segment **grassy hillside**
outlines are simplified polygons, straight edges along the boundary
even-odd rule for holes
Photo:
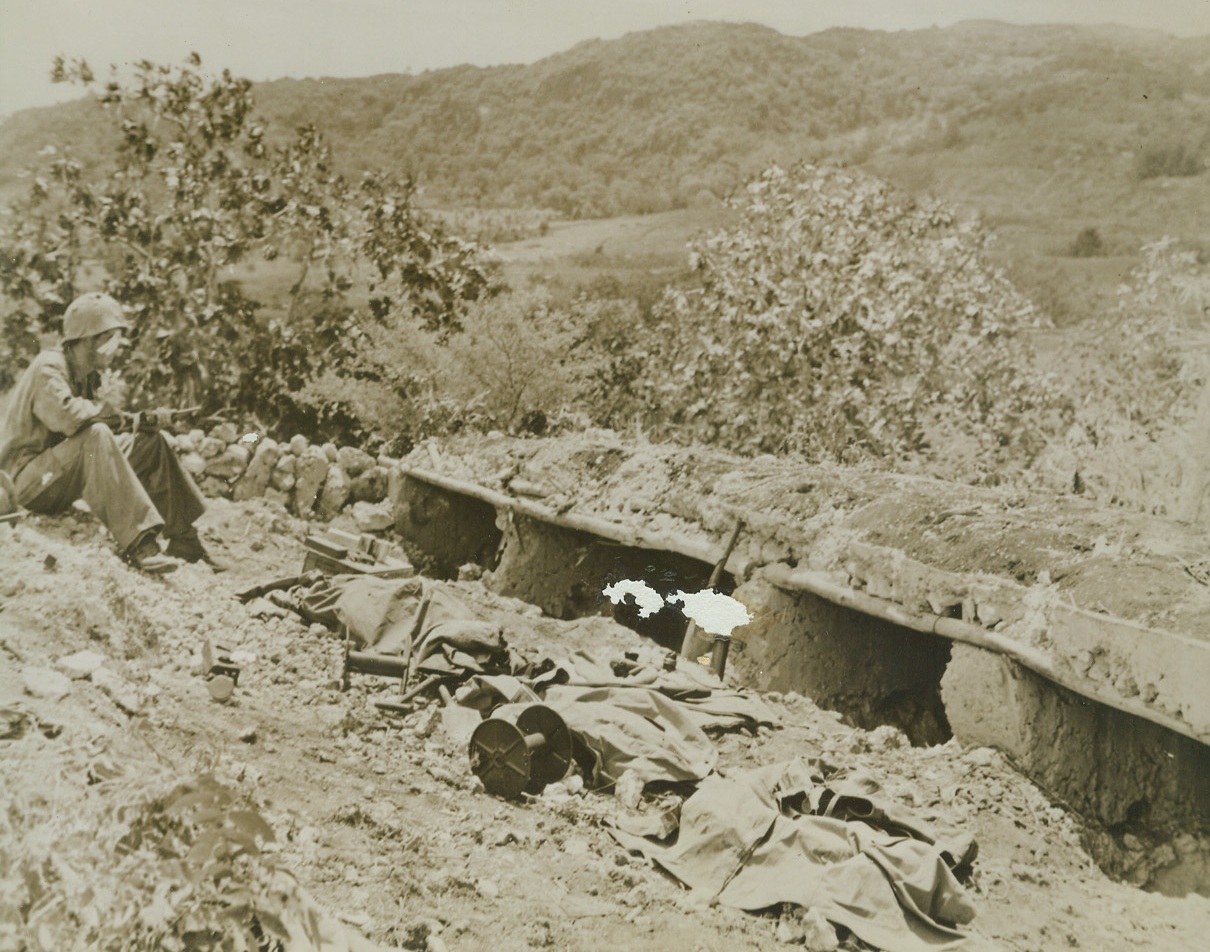
[[[614,41],[590,41],[529,66],[461,67],[410,76],[388,75],[352,80],[283,80],[257,86],[258,103],[279,136],[308,121],[326,130],[346,168],[386,166],[413,171],[433,201],[446,206],[545,207],[566,218],[631,215],[708,205],[770,161],[833,160],[865,167],[911,191],[933,193],[982,213],[1003,237],[996,254],[1015,280],[1063,322],[1093,314],[1135,261],[1139,244],[1167,233],[1210,250],[1210,174],[1202,171],[1210,146],[1210,38],[1178,39],[1156,33],[1107,27],[1020,27],[976,21],[949,28],[895,33],[840,29],[795,39],[760,26],[702,23],[631,34]],[[0,187],[14,187],[16,171],[46,142],[68,144],[82,158],[102,154],[99,127],[84,103],[17,114],[0,127]],[[1068,255],[1079,232],[1094,228],[1101,245],[1090,258]]]

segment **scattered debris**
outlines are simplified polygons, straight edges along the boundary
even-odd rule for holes
[[[475,563],[468,563],[458,567],[457,581],[476,581],[482,578],[484,571],[483,567]]]
[[[310,623],[293,612],[256,617],[226,590],[281,571],[278,559],[309,532],[274,503],[258,499],[236,505],[218,503],[208,518],[229,521],[238,555],[255,560],[222,589],[211,576],[184,571],[168,586],[151,586],[101,559],[94,575],[81,579],[69,572],[71,546],[103,546],[103,539],[59,544],[56,525],[36,522],[24,541],[9,542],[24,567],[4,585],[27,584],[5,611],[31,633],[5,630],[12,650],[28,659],[18,673],[93,643],[139,682],[121,681],[138,696],[157,686],[182,709],[186,732],[156,724],[170,707],[162,702],[136,721],[88,710],[96,695],[78,687],[60,699],[73,737],[92,738],[78,783],[140,776],[132,751],[150,757],[143,733],[174,764],[212,763],[273,805],[282,859],[315,884],[317,895],[385,946],[440,949],[477,946],[569,948],[648,946],[667,931],[667,947],[712,947],[722,941],[739,952],[768,947],[773,929],[805,948],[855,948],[818,909],[784,906],[779,921],[731,914],[676,886],[612,841],[602,825],[618,819],[620,791],[635,805],[629,820],[661,839],[676,835],[692,785],[642,786],[624,768],[607,781],[592,777],[585,760],[545,787],[540,797],[506,802],[496,799],[467,768],[467,752],[442,742],[444,709],[437,698],[386,718],[374,715],[376,700],[398,698],[398,687],[366,677],[339,693],[340,649],[333,626]],[[1137,949],[1176,947],[1210,923],[1197,899],[1172,900],[1129,889],[1100,875],[1082,850],[1077,825],[991,751],[967,752],[955,744],[916,749],[892,728],[860,732],[793,692],[762,696],[783,729],[771,731],[746,718],[706,730],[720,770],[729,777],[802,751],[829,764],[829,772],[861,766],[876,772],[904,803],[977,829],[988,859],[980,861],[975,895],[978,932],[1009,948],[1048,947],[1054,935],[1074,935],[1084,948],[1109,947],[1124,937]],[[605,617],[566,622],[541,617],[466,580],[427,588],[458,596],[477,624],[487,619],[527,661],[569,658],[569,665],[548,672],[562,714],[560,691],[587,692],[631,679],[671,687],[688,673]],[[211,641],[216,659],[243,669],[239,707],[221,708],[195,693],[202,660],[190,667],[189,655],[202,638]],[[51,702],[36,697],[27,713],[0,695],[0,738],[7,724],[27,739],[6,749],[42,744],[33,712]],[[467,706],[496,683],[491,672],[476,696],[472,677],[451,694],[456,707],[479,719],[480,709]],[[342,805],[358,806],[357,819],[333,831],[325,821]],[[49,546],[62,566],[55,579],[42,577],[40,564]],[[682,695],[700,696],[718,683],[680,680]],[[250,747],[198,744],[208,735],[259,745],[254,759]],[[435,641],[431,660],[454,658],[457,649]],[[229,674],[208,679],[212,688],[236,689]],[[423,936],[404,931],[422,918],[430,924]],[[37,584],[58,586],[53,600]],[[19,699],[25,678],[13,676]]]
[[[394,525],[394,517],[393,512],[389,504],[385,502],[374,503],[359,501],[352,505],[352,516],[359,530],[363,533],[374,533],[386,531]]]
[[[143,705],[142,697],[136,687],[116,673],[107,668],[102,666],[93,671],[91,675],[91,681],[105,692],[117,706],[127,714],[135,715],[140,713]]]
[[[329,575],[352,574],[365,574],[385,579],[403,579],[415,576],[415,571],[396,544],[367,533],[359,536],[336,529],[328,529],[325,533],[308,536],[305,543],[306,553],[302,572],[317,570]]]
[[[224,703],[230,700],[233,695],[236,684],[233,678],[225,675],[220,675],[206,679],[205,683],[208,692],[214,701]]]
[[[205,640],[201,650],[199,670],[206,682],[208,691],[213,699],[224,703],[230,699],[238,683],[241,669],[235,664],[231,649],[213,644],[210,640]]]
[[[626,770],[615,784],[614,795],[620,804],[629,810],[635,810],[641,801],[645,784],[641,777],[633,770]]]
[[[525,707],[517,713],[515,722],[496,716],[483,720],[476,728],[470,742],[470,767],[489,793],[503,797],[516,797],[522,793],[539,794],[548,784],[563,779],[572,765],[572,736],[562,718],[553,710],[543,705],[535,704]]]
[[[63,725],[56,722],[46,720],[20,708],[6,707],[0,709],[0,740],[17,740],[25,736],[29,730],[35,729],[48,739],[53,739],[59,736],[63,729]]]
[[[803,935],[803,943],[806,948],[807,952],[835,952],[839,947],[839,940],[835,929],[818,908],[813,907],[805,910],[799,918]]]

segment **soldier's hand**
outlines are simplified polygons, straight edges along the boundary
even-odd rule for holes
[[[100,382],[94,395],[98,401],[115,411],[120,411],[125,405],[127,397],[127,386],[125,382],[117,371],[107,369],[101,372]]]
[[[153,426],[157,430],[171,430],[176,414],[173,409],[160,407],[146,412],[144,416]]]

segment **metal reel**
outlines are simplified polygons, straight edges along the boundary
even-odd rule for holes
[[[489,718],[478,725],[471,738],[469,752],[472,771],[479,777],[488,792],[506,798],[516,797],[523,793],[538,794],[547,784],[563,778],[572,762],[572,740],[570,732],[560,716],[544,705],[531,705],[522,711],[515,724],[500,718]]]
[[[531,784],[537,787],[533,790],[527,788],[526,792],[538,793],[548,784],[563,779],[573,761],[572,735],[561,716],[545,705],[530,705],[518,716],[517,725],[527,736],[542,736],[545,740],[545,744],[534,749],[531,758]]]

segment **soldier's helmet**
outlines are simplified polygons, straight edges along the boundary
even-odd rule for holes
[[[90,292],[77,297],[67,308],[63,320],[63,342],[65,343],[94,336],[116,328],[129,329],[129,324],[126,320],[120,304],[112,296],[98,292]]]

